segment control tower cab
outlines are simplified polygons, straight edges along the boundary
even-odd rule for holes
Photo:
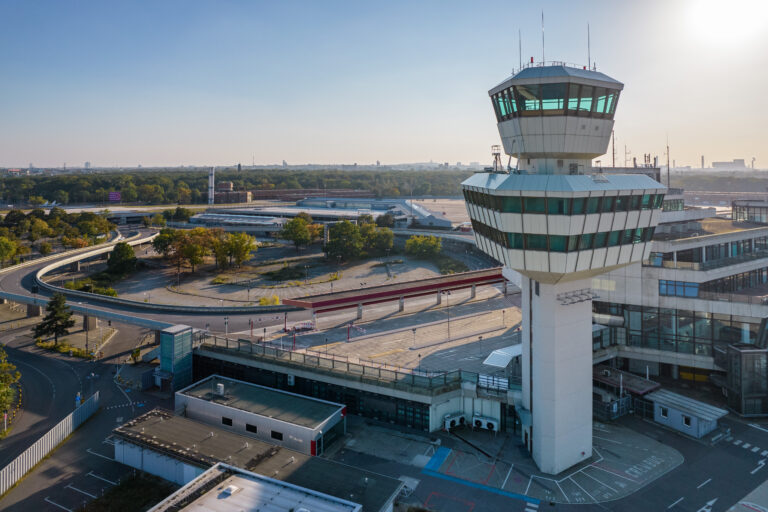
[[[529,66],[489,91],[505,152],[517,158],[517,168],[509,173],[477,173],[461,184],[478,248],[522,275],[522,400],[514,405],[523,424],[522,437],[540,470],[554,475],[592,456],[592,277],[649,257],[654,230],[659,221],[665,186],[644,175],[603,174],[591,167],[591,160],[605,153],[613,127],[613,117],[623,84],[601,73],[559,64]]]

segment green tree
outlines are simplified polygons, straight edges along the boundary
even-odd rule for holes
[[[368,214],[363,214],[358,217],[357,221],[358,225],[370,224],[374,224],[374,219],[372,215]]]
[[[151,224],[152,226],[163,227],[166,225],[166,220],[163,215],[162,215],[158,213],[158,214],[153,215],[151,219]]]
[[[385,254],[393,248],[394,234],[392,230],[388,228],[378,228],[376,231],[372,240],[371,247],[374,253],[381,255]]]
[[[250,258],[251,253],[255,251],[258,247],[255,238],[245,233],[240,232],[238,233],[230,233],[227,241],[228,249],[228,253],[230,257],[230,265],[234,261],[235,266],[239,267]]]
[[[441,239],[433,235],[427,236],[422,236],[416,235],[411,237],[406,241],[405,248],[405,252],[408,254],[420,259],[431,259],[437,256],[440,252],[442,248],[442,244]]]
[[[377,226],[382,227],[386,227],[390,228],[394,227],[394,223],[395,217],[389,212],[376,218],[376,222]]]
[[[50,254],[52,251],[52,247],[50,243],[48,242],[41,242],[38,247],[38,251],[39,251],[41,255],[45,256]]]
[[[69,334],[69,328],[73,327],[75,322],[72,316],[72,312],[66,304],[66,299],[63,293],[54,293],[46,308],[47,314],[39,324],[34,327],[34,336],[41,337],[54,335],[54,346],[57,345],[59,336],[64,336]]]
[[[47,222],[39,218],[36,217],[31,220],[29,231],[29,240],[34,241],[44,237],[48,237],[52,235],[52,231],[49,226]]]
[[[11,407],[13,400],[15,394],[12,387],[20,380],[21,375],[13,364],[8,361],[6,352],[0,346],[0,410],[6,411]]]
[[[36,195],[38,196],[30,196],[29,198],[29,202],[30,204],[35,206],[44,204],[47,201],[42,196]]]
[[[110,254],[107,261],[107,271],[112,274],[117,275],[121,275],[126,274],[131,271],[136,267],[137,261],[134,250],[127,242],[118,242]]]
[[[4,263],[12,258],[16,255],[18,248],[18,244],[14,241],[9,238],[4,236],[0,236],[0,263]]]
[[[347,220],[331,225],[329,229],[329,239],[326,245],[326,253],[333,259],[338,258],[345,261],[359,257],[363,247],[363,243],[359,227]]]
[[[281,233],[281,238],[292,241],[296,248],[297,252],[300,245],[307,245],[310,240],[310,235],[307,223],[305,219],[299,217],[295,217],[286,223]]]
[[[313,223],[313,219],[312,218],[307,212],[302,211],[297,214],[296,218],[300,218],[304,220],[308,225]]]
[[[52,196],[54,201],[59,204],[67,204],[69,201],[69,195],[67,191],[63,190],[58,190],[54,192],[53,196]]]

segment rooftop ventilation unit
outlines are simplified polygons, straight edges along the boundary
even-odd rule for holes
[[[217,383],[216,386],[216,394],[223,396],[224,394],[224,384],[222,383]]]

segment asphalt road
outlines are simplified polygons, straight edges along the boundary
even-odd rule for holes
[[[21,415],[15,422],[10,433],[2,442],[0,453],[0,468],[5,466],[74,409],[75,395],[79,392],[83,392],[82,386],[83,378],[89,372],[85,362],[74,361],[68,362],[61,358],[45,355],[30,342],[15,338],[24,332],[23,328],[3,336],[0,340],[4,345],[10,360],[21,373],[22,402]]]

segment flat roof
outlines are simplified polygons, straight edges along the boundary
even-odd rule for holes
[[[288,483],[361,504],[365,511],[379,511],[395,497],[404,484],[400,480],[352,466],[305,454],[227,431],[220,428],[175,415],[162,409],[154,409],[128,422],[113,430],[113,436],[133,444],[144,447],[198,467],[209,467],[222,462]]]
[[[597,365],[593,367],[593,380],[618,389],[620,387],[631,393],[641,396],[660,388],[660,384],[628,372],[612,368],[606,365]]]
[[[358,504],[289,484],[232,466],[219,463],[201,474],[152,508],[150,512],[175,512],[187,510],[201,510],[217,512],[256,512],[260,511],[279,512],[293,512],[304,509],[314,512],[358,512],[362,507]]]
[[[387,213],[387,210],[377,210],[365,208],[334,208],[291,206],[274,206],[270,207],[240,208],[229,209],[222,212],[223,213],[241,215],[253,215],[274,217],[287,216],[296,216],[303,211],[311,216],[324,217],[332,216],[342,218],[355,218],[364,213],[372,215],[374,217]]]
[[[344,404],[339,404],[279,390],[216,375],[212,375],[177,392],[188,396],[223,405],[262,416],[309,428],[316,428],[332,416],[345,408]],[[217,384],[224,384],[224,395],[217,394]]]
[[[708,421],[714,421],[727,415],[728,411],[664,389],[661,389],[648,394],[645,398],[657,404],[677,410],[682,413]]]
[[[284,304],[313,309],[361,303],[365,304],[395,298],[402,295],[409,296],[432,293],[441,290],[448,290],[467,287],[473,284],[482,284],[498,282],[503,280],[502,267],[465,272],[413,281],[409,281],[392,284],[368,287],[359,290],[355,289],[337,292],[284,300]]]

